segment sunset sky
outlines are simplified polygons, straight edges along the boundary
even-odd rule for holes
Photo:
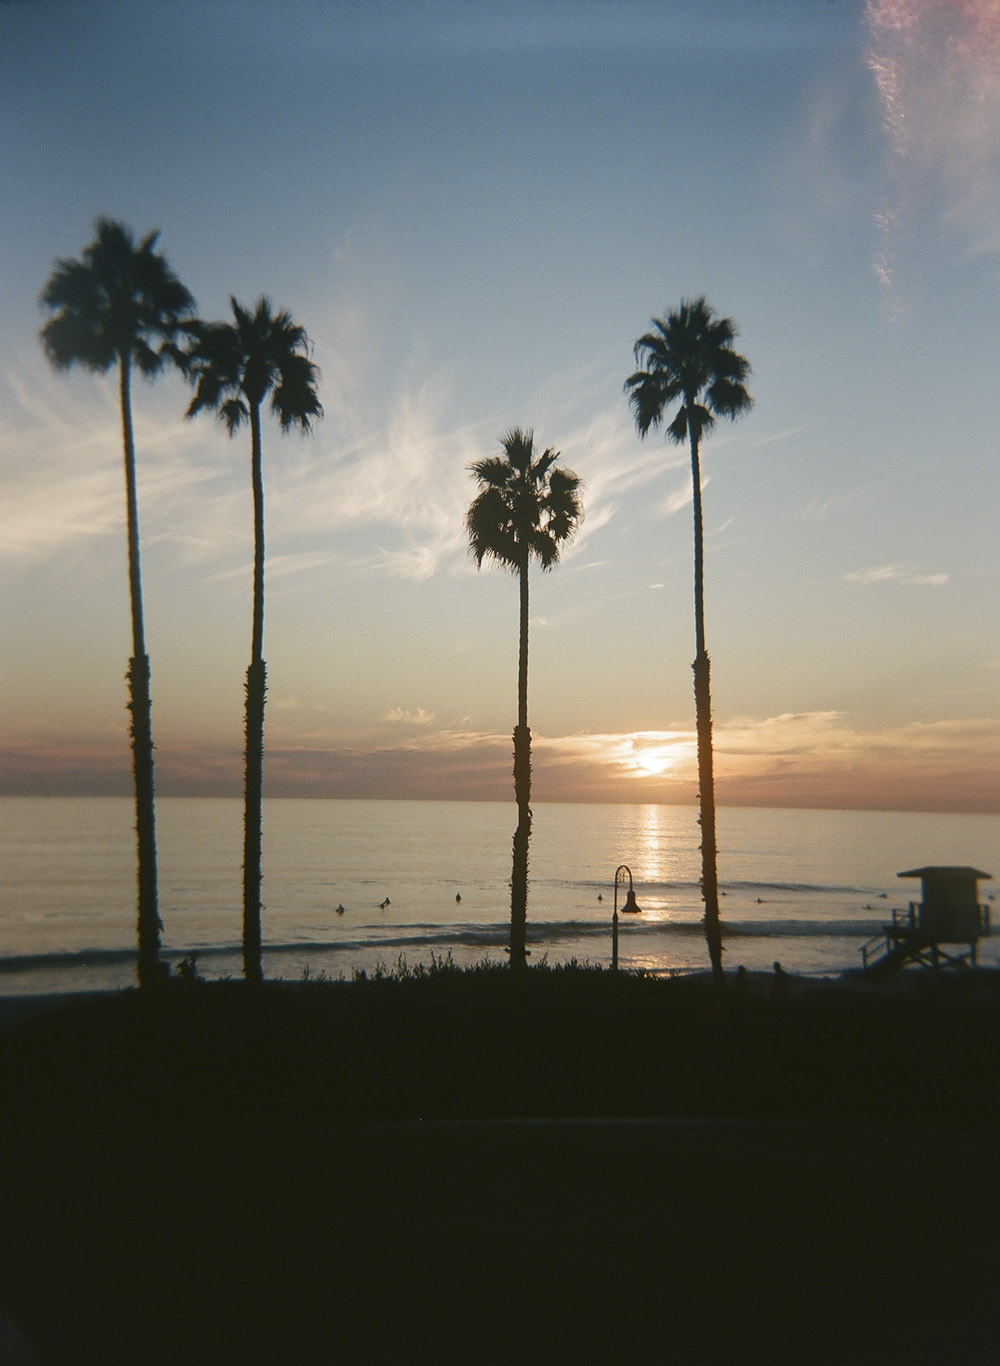
[[[1000,811],[1000,0],[504,0],[8,0],[0,5],[0,540],[3,640],[0,680],[0,793],[126,793],[130,788],[124,673],[130,650],[120,436],[114,376],[51,372],[38,345],[39,292],[56,258],[79,255],[101,214],[150,232],[209,319],[265,293],[310,333],[326,416],[310,438],[264,429],[266,540],[266,794],[508,798],[516,701],[517,592],[514,578],[471,562],[462,523],[475,488],[467,468],[515,424],[529,428],[584,480],[585,527],[552,574],[533,574],[529,702],[536,799],[689,802],[694,800],[692,534],[688,455],[656,434],[639,441],[621,388],[649,319],[698,294],[736,323],[756,406],[736,424],[721,424],[705,445],[706,585],[720,803]],[[158,792],[238,794],[241,789],[243,680],[250,647],[251,506],[248,439],[204,417],[185,422],[185,384],[172,375],[134,390],[145,601]]]

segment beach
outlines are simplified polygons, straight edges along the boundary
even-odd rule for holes
[[[54,1006],[0,1033],[0,1071],[8,1113],[0,1168],[6,1232],[0,1263],[0,1303],[43,1361],[249,1361],[550,1360],[682,1351],[690,1360],[975,1361],[992,1336],[1000,1184],[994,1154],[1000,1111],[995,1062],[1000,1037],[1000,995],[993,973],[879,991],[801,983],[787,997],[716,995],[708,978],[666,981],[575,970],[459,973],[455,970],[376,982],[272,984],[256,997],[237,983],[176,988],[155,1002],[131,990]]]

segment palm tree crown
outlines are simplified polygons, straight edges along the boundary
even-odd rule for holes
[[[636,364],[645,363],[646,368],[631,375],[625,383],[637,428],[641,436],[663,421],[665,412],[676,402],[680,405],[666,432],[676,444],[692,438],[696,444],[720,416],[733,420],[752,406],[752,399],[744,384],[750,373],[750,363],[731,348],[737,334],[731,319],[716,316],[703,296],[693,301],[686,300],[665,319],[653,318],[651,331],[639,338],[634,347]]]
[[[234,322],[199,323],[195,329],[195,339],[186,359],[196,390],[186,413],[191,417],[204,409],[216,411],[231,435],[248,421],[270,393],[270,406],[284,432],[297,425],[304,433],[310,430],[313,420],[323,415],[317,392],[318,368],[309,358],[307,334],[286,311],[273,312],[268,298],[259,298],[252,313],[230,298]]]
[[[483,488],[469,508],[466,519],[472,553],[479,568],[485,559],[518,573],[534,557],[545,571],[559,560],[561,545],[574,534],[583,512],[578,494],[580,479],[570,470],[556,466],[559,453],[549,447],[535,460],[533,433],[514,428],[501,438],[505,454],[474,462],[469,468]]]
[[[148,377],[157,373],[167,357],[176,358],[175,338],[188,328],[195,301],[156,249],[159,232],[150,232],[137,246],[130,231],[122,224],[102,217],[97,220],[95,240],[82,251],[80,260],[59,259],[40,296],[41,305],[55,312],[40,334],[43,347],[51,363],[61,370],[80,363],[93,372],[104,373],[124,356]]]

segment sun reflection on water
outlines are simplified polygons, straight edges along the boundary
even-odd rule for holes
[[[695,816],[692,812],[690,832],[678,823],[676,809],[649,804],[635,809],[635,831],[638,847],[630,864],[635,882],[637,901],[648,919],[667,922],[691,920],[691,898],[692,840],[696,838]]]

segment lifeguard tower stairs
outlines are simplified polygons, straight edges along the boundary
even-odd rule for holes
[[[886,977],[907,965],[916,965],[934,969],[975,967],[978,940],[991,934],[990,908],[978,902],[978,882],[993,876],[970,867],[934,866],[899,872],[899,878],[921,878],[922,894],[920,902],[911,902],[906,910],[893,910],[891,924],[861,948],[864,972],[873,977]]]

